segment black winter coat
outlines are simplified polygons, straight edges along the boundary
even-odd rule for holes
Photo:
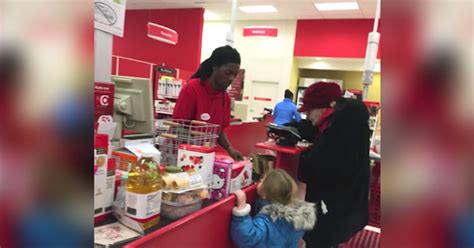
[[[306,191],[306,201],[316,203],[318,207],[316,228],[304,235],[307,247],[323,248],[345,242],[368,224],[368,200],[370,167],[369,162],[369,130],[368,123],[369,115],[366,107],[360,100],[340,98],[337,102],[329,125],[319,137],[312,149],[301,156],[300,160],[299,177],[304,177],[307,184]],[[321,201],[324,201],[328,211],[326,215],[322,213]]]

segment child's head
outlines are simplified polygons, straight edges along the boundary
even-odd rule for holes
[[[258,185],[257,190],[258,193],[261,198],[268,200],[273,203],[279,203],[285,205],[289,204],[294,198],[296,194],[297,190],[297,186],[295,182],[291,176],[283,170],[279,169],[271,170],[266,174]]]

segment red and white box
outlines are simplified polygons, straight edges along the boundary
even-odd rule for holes
[[[178,155],[177,166],[181,168],[185,172],[192,174],[197,173],[202,175],[204,185],[210,188],[212,182],[213,168],[214,166],[215,152],[214,148],[202,146],[188,145],[185,144],[178,147]]]
[[[244,188],[248,186],[252,183],[252,162],[247,159],[240,161],[235,162],[233,159],[228,156],[222,155],[217,155],[215,161],[214,166],[214,170],[213,179],[211,187],[211,199],[220,199],[225,197],[237,190]]]
[[[95,134],[94,139],[94,214],[95,222],[99,221],[104,216],[112,212],[112,205],[114,197],[114,193],[115,187],[114,188],[115,178],[115,159],[108,159],[108,135],[100,134]]]

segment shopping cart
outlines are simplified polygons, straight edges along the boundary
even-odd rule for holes
[[[177,165],[177,157],[179,146],[183,144],[187,144],[200,146],[215,147],[218,136],[219,125],[212,124],[205,122],[192,120],[172,119],[167,119],[163,120],[157,120],[155,124],[156,134],[156,143],[161,153],[161,163],[167,165]]]

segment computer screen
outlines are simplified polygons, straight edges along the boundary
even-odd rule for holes
[[[128,77],[119,76],[111,78],[115,84],[114,107],[114,119],[117,123],[117,128],[114,137],[115,141],[122,137],[122,130],[125,129],[130,130],[136,133],[145,134],[154,134],[154,119],[152,93],[152,84],[150,79],[146,78]]]

